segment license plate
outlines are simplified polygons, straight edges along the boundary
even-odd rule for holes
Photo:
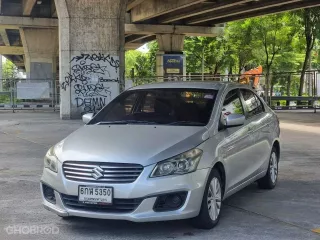
[[[79,186],[78,192],[78,201],[83,203],[90,204],[102,204],[100,205],[112,204],[113,196],[113,188],[109,187],[101,186]]]

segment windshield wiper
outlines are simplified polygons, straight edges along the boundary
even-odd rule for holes
[[[158,124],[158,123],[150,121],[133,120],[121,120],[117,121],[103,121],[96,124],[98,125],[102,125],[117,124],[121,125],[122,124],[126,125],[127,124],[146,124],[151,125]]]
[[[175,121],[177,122],[172,122],[167,125],[184,125],[199,126],[205,126],[205,124],[199,122],[189,121]]]

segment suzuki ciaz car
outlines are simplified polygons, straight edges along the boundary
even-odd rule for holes
[[[213,228],[219,221],[223,200],[256,180],[260,188],[271,189],[277,184],[280,149],[279,136],[280,132],[278,118],[274,113],[255,92],[243,85],[215,82],[165,82],[134,87],[122,93],[96,114],[84,114],[83,119],[86,124],[50,149],[44,159],[44,169],[40,184],[44,207],[65,218],[72,216],[93,218],[126,220],[140,222],[191,219],[196,227],[207,229]]]

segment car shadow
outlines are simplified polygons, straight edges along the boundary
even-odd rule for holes
[[[319,221],[319,217],[311,206],[302,204],[315,196],[319,196],[319,181],[306,182],[283,178],[279,181],[276,188],[272,190],[265,190],[258,188],[256,183],[251,184],[228,198],[224,202],[219,224],[212,230],[203,230],[194,228],[188,220],[142,223],[136,223],[127,221],[94,219],[74,217],[63,219],[59,219],[56,223],[62,234],[76,236],[80,239],[102,239],[107,236],[110,239],[128,239],[132,240],[139,239],[188,239],[192,238],[203,239],[211,239],[215,236],[227,236],[231,237],[237,236],[238,231],[243,231],[246,237],[251,235],[247,231],[248,226],[256,225],[257,232],[251,233],[259,237],[259,228],[264,228],[266,225],[268,228],[277,226],[278,222],[275,223],[273,219],[307,227],[309,229]],[[302,222],[296,220],[300,213],[306,214]],[[297,213],[291,212],[294,207],[298,210]],[[293,199],[295,199],[293,203],[289,202]],[[299,193],[295,190],[300,189]]]
[[[148,236],[161,236],[162,239],[165,238],[171,239],[190,236],[195,236],[207,231],[207,230],[196,229],[191,225],[190,220],[182,220],[159,222],[155,222],[137,223],[128,221],[116,220],[93,219],[76,217],[69,217],[60,220],[58,223],[61,229],[67,228],[69,232],[77,233],[77,235],[92,237],[92,236],[97,234],[102,235],[107,235],[108,237],[117,236],[117,237],[122,236],[124,237],[131,236],[133,240],[135,238],[148,238]],[[221,213],[221,220],[219,224],[215,229],[216,230],[222,225],[226,225],[222,222],[228,222],[228,218],[232,218],[232,209],[228,205],[228,201],[236,199],[238,194],[242,195],[250,194],[252,192],[260,191],[254,183],[232,196],[227,199],[224,209]]]
[[[113,236],[121,237],[122,236],[125,238],[129,236],[131,239],[138,238],[147,238],[153,236],[161,236],[161,238],[173,239],[178,237],[187,236],[194,236],[199,230],[192,227],[188,220],[169,221],[163,222],[154,222],[138,223],[120,220],[114,220],[92,219],[76,217],[70,217],[65,219],[64,219],[59,222],[59,229],[62,225],[67,228],[69,232],[77,233],[77,235],[86,236],[91,237],[97,234],[100,235],[106,235],[109,239]]]

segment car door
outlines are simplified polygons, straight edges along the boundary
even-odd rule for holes
[[[248,168],[250,164],[250,160],[248,160],[248,156],[250,156],[251,152],[251,147],[253,143],[253,139],[250,134],[249,129],[249,123],[247,120],[244,125],[235,127],[226,128],[220,127],[218,134],[220,139],[222,139],[220,147],[221,151],[221,156],[224,162],[227,179],[226,186],[226,192],[231,191],[235,189],[245,181],[248,175]],[[223,118],[230,114],[245,114],[240,95],[239,89],[235,89],[228,92],[224,99],[223,104],[221,111],[221,121],[223,121]]]
[[[266,164],[268,164],[271,150],[271,144],[269,141],[271,132],[270,131],[270,126],[271,114],[265,111],[263,103],[261,101],[253,91],[248,89],[242,89],[240,90],[244,103],[244,107],[246,114],[246,119],[250,122],[248,126],[250,131],[253,138],[253,147],[252,152],[250,156],[250,175],[256,175],[266,169]]]

